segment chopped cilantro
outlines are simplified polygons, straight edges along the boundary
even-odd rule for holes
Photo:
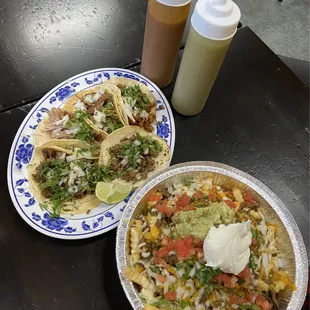
[[[184,186],[190,186],[194,181],[192,177],[185,177],[183,181]]]
[[[82,141],[94,142],[96,137],[96,133],[95,132],[85,121],[85,120],[90,118],[86,111],[80,110],[80,109],[75,111],[72,120],[67,122],[66,125],[68,128],[72,127],[72,124],[76,124],[80,127],[79,128],[78,132],[75,134],[75,138]]]
[[[115,173],[105,166],[100,166],[90,160],[77,160],[73,162],[68,162],[64,159],[54,159],[43,162],[38,166],[39,178],[39,187],[41,188],[43,196],[49,200],[52,211],[52,216],[59,216],[62,208],[65,206],[65,202],[70,201],[74,202],[74,207],[76,207],[75,203],[76,199],[94,192],[97,182],[110,180],[116,177]],[[85,174],[78,176],[73,185],[69,187],[68,182],[72,169],[77,169],[74,167],[79,167]],[[47,204],[40,204],[40,207],[45,210],[48,208]],[[36,173],[36,179],[38,177]]]
[[[252,236],[255,240],[256,238],[257,243],[260,244],[264,241],[263,240],[261,232],[257,229],[253,229],[252,232]]]
[[[152,303],[152,306],[156,307],[165,306],[165,310],[172,310],[172,309],[168,301],[164,299],[162,299],[156,302]]]
[[[135,136],[135,140],[133,141],[129,139],[124,141],[120,143],[121,147],[119,154],[116,154],[116,157],[118,157],[122,159],[126,157],[131,168],[136,169],[138,165],[137,158],[138,160],[139,156],[144,154],[144,152],[148,151],[148,154],[153,156],[157,156],[160,151],[162,151],[162,147],[160,143],[156,140],[150,136],[141,136],[138,132]],[[136,139],[139,143],[133,143]]]
[[[209,299],[209,298],[211,294],[214,290],[218,290],[223,288],[220,284],[216,284],[216,283],[209,282],[204,288],[204,292],[202,298],[207,299],[205,300]]]
[[[97,183],[103,181],[109,181],[115,179],[118,175],[107,166],[101,165],[93,165],[89,167],[88,174],[88,178],[89,186],[91,191],[94,191]]]
[[[139,108],[137,109],[146,110],[146,112],[149,108],[150,101],[147,95],[143,93],[141,89],[138,85],[133,85],[135,86],[126,86],[120,89],[123,97],[130,97],[128,98],[136,99],[135,107]]]
[[[184,309],[189,306],[190,306],[190,301],[188,300],[180,300],[180,305],[182,309]]]
[[[249,262],[248,264],[249,268],[253,270],[254,271],[257,267],[257,265],[255,261],[255,257],[254,254],[251,253],[250,256]]]
[[[258,239],[259,235],[259,233],[258,229],[254,229],[253,228],[252,233],[253,238]]]
[[[190,279],[190,278],[189,274],[191,270],[195,267],[195,264],[190,261],[183,261],[179,263],[176,266],[176,267],[178,270],[183,269],[184,271],[184,275],[183,273],[182,278],[186,280]]]
[[[266,291],[268,292],[264,292],[262,293],[265,298],[270,301],[271,300],[270,291]]]
[[[212,281],[215,276],[221,272],[220,269],[215,269],[211,267],[205,266],[203,266],[203,267],[196,271],[196,278],[197,278],[201,285],[205,285]]]
[[[155,266],[151,266],[150,268],[152,272],[156,273],[160,273],[160,271],[159,267]]]
[[[105,115],[106,117],[106,119],[104,123],[104,129],[107,133],[111,133],[117,129],[122,128],[123,126],[122,122],[120,120],[117,115],[116,110],[112,102],[109,102],[103,106],[101,110]]]
[[[238,279],[237,283],[240,285],[244,284],[246,281],[243,279]]]

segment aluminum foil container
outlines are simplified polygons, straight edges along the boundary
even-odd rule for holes
[[[118,227],[116,245],[116,255],[118,271],[123,288],[133,308],[138,310],[143,309],[143,305],[139,298],[135,289],[131,282],[125,277],[124,272],[128,260],[129,246],[129,229],[133,220],[141,213],[146,195],[150,190],[180,182],[185,178],[197,176],[200,177],[209,177],[213,178],[216,185],[220,185],[228,189],[234,187],[238,187],[242,192],[249,189],[253,194],[254,198],[258,201],[267,220],[277,224],[278,228],[277,233],[277,245],[280,255],[284,261],[284,267],[295,282],[297,289],[293,292],[284,292],[280,296],[280,309],[301,309],[305,299],[307,289],[308,277],[308,264],[306,250],[300,231],[294,219],[283,203],[272,191],[259,181],[253,177],[241,171],[226,165],[213,162],[189,162],[176,165],[171,167],[150,179],[144,186],[137,190],[135,194],[128,203]]]

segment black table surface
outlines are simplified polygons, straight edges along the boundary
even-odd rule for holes
[[[176,143],[172,164],[194,160],[209,160],[225,163],[247,172],[264,183],[280,197],[295,218],[307,246],[309,242],[309,213],[308,170],[309,122],[308,89],[258,37],[248,28],[242,28],[237,33],[204,109],[202,113],[194,117],[184,117],[174,112],[176,131]],[[50,238],[35,231],[20,218],[11,201],[6,185],[6,171],[9,150],[17,129],[33,104],[29,104],[0,113],[0,140],[2,144],[0,167],[2,184],[0,191],[2,199],[0,225],[0,309],[131,309],[118,279],[115,258],[115,230],[89,240],[73,241],[64,241]],[[44,84],[39,90],[48,90],[51,84],[65,77],[66,73],[59,76],[49,76],[44,69],[41,77],[39,70],[34,77]],[[123,66],[130,57],[121,62],[116,56],[105,61],[105,65]],[[79,69],[92,69],[90,62],[81,66],[72,62],[70,66],[71,73]],[[173,88],[173,83],[163,90],[169,101]],[[12,98],[12,101],[20,100],[27,91]],[[91,59],[95,52],[86,50],[87,59]],[[29,71],[34,66],[39,65],[31,61]],[[139,71],[139,65],[132,69]],[[24,76],[21,81],[23,86]]]
[[[0,0],[0,7],[0,111],[28,102],[45,93],[59,83],[79,73],[92,69],[107,67],[125,67],[139,62],[141,58],[146,14],[147,0],[93,0],[89,1],[77,0],[72,1],[64,0],[51,1],[41,0]],[[184,43],[188,33],[189,23],[188,23],[181,43]],[[192,0],[191,11],[192,11],[197,0]]]

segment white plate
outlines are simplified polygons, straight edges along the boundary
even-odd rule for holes
[[[103,233],[117,227],[124,208],[129,198],[128,196],[123,202],[113,205],[108,205],[102,204],[93,210],[88,214],[83,214],[72,216],[65,216],[57,218],[50,218],[49,213],[41,209],[39,205],[34,198],[29,187],[27,167],[31,159],[33,151],[33,133],[38,124],[45,117],[45,112],[54,107],[59,107],[72,95],[79,91],[90,88],[107,80],[113,77],[124,77],[137,80],[145,84],[151,91],[155,97],[157,106],[155,130],[156,134],[166,140],[171,150],[171,155],[173,154],[175,139],[175,129],[173,116],[168,101],[156,85],[146,78],[139,74],[129,70],[113,68],[105,68],[93,70],[77,75],[58,85],[41,99],[28,114],[21,125],[16,135],[12,145],[9,157],[7,174],[8,186],[11,197],[15,207],[22,218],[32,227],[38,231],[49,236],[62,239],[80,239],[92,237]]]

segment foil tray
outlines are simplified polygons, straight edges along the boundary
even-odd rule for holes
[[[294,219],[283,203],[269,188],[253,177],[241,171],[227,165],[214,162],[188,162],[173,166],[158,174],[153,177],[132,196],[126,207],[117,230],[116,249],[116,258],[118,271],[123,288],[128,299],[135,310],[143,309],[143,305],[138,296],[133,284],[128,280],[124,274],[124,270],[127,264],[127,256],[129,252],[129,230],[132,220],[138,216],[142,210],[144,202],[145,196],[150,190],[180,182],[185,178],[196,176],[213,178],[216,185],[220,185],[228,189],[233,187],[237,187],[243,192],[249,189],[253,194],[254,198],[258,201],[267,220],[278,225],[277,238],[277,245],[280,255],[284,262],[284,268],[293,279],[297,288],[295,292],[284,291],[280,296],[280,309],[284,309],[297,310],[302,308],[306,296],[308,280],[308,263],[306,251],[302,236]]]

